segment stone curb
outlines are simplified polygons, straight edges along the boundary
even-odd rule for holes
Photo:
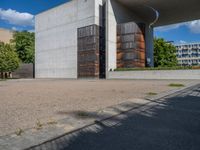
[[[162,93],[156,96],[149,96],[144,99],[133,99],[123,103],[106,108],[97,112],[93,112],[91,117],[89,113],[88,116],[78,118],[71,116],[68,117],[64,119],[60,120],[53,124],[46,126],[45,126],[40,129],[30,129],[24,130],[24,131],[21,136],[17,136],[16,134],[11,134],[6,136],[0,137],[0,149],[5,150],[18,150],[29,149],[36,146],[41,145],[50,141],[52,141],[61,137],[65,135],[79,131],[85,128],[103,121],[108,120],[112,118],[121,114],[125,113],[143,106],[149,102],[148,100],[154,100],[158,99],[163,98],[170,95],[175,94],[178,92],[184,91],[184,90],[193,88],[199,84],[196,84],[192,83],[182,88],[171,90],[167,92]]]
[[[145,97],[145,99],[150,100],[154,100],[166,97],[167,96],[169,96],[177,93],[183,91],[187,89],[190,89],[195,87],[199,85],[199,83],[191,83],[186,86],[181,88],[175,89],[170,90],[162,93],[157,94],[159,95],[153,96],[149,96]]]

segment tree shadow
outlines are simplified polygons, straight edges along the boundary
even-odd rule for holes
[[[105,109],[97,111],[86,111],[82,110],[68,111],[58,111],[57,114],[60,115],[64,115],[66,117],[70,116],[75,118],[84,120],[85,119],[94,119],[98,120],[101,119],[105,120],[106,118],[110,118],[111,114],[108,113],[112,113],[112,117],[116,115],[113,114],[117,114],[117,115],[122,113],[126,113],[128,111],[139,108],[139,107],[143,106],[143,104],[139,104],[131,102],[125,102],[119,105],[121,106],[119,108],[118,105],[114,106],[108,107]]]
[[[101,122],[97,121],[96,120],[96,124],[92,125],[81,130],[77,132],[71,133],[64,136],[45,143],[39,146],[31,149],[35,149],[40,148],[40,149],[57,150],[199,150],[200,148],[200,87],[196,87],[192,90],[180,92],[174,97],[165,97],[164,99],[152,100],[147,104],[139,107],[130,111]]]

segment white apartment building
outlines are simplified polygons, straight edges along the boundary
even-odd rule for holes
[[[182,66],[200,66],[200,42],[198,43],[194,43],[184,44],[176,45],[177,52],[178,64]]]

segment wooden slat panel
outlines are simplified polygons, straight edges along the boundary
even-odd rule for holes
[[[99,27],[96,25],[93,25],[89,26],[81,28],[78,29],[78,77],[99,77]]]
[[[138,68],[145,67],[145,34],[144,36],[145,30],[145,26],[142,24],[137,24],[133,22],[128,23],[120,24],[117,27],[117,67],[120,68]]]

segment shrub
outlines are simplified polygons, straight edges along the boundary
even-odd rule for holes
[[[3,77],[3,73],[8,72],[12,72],[18,68],[20,63],[20,61],[17,54],[12,46],[13,45],[7,44],[3,44],[5,43],[0,42],[0,72],[2,77]]]

